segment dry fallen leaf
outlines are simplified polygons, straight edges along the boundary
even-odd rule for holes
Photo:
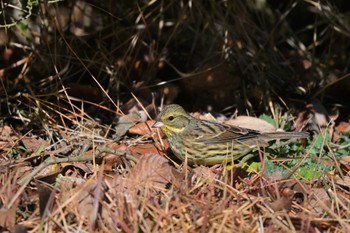
[[[339,123],[335,128],[336,132],[341,133],[344,135],[346,135],[350,136],[350,122],[345,122],[343,121]]]
[[[127,152],[131,154],[137,158],[142,157],[142,156],[147,154],[152,153],[158,154],[165,155],[164,151],[163,151],[159,148],[153,143],[149,143],[145,144],[137,144],[133,146],[128,147],[126,150]],[[163,143],[165,147],[164,150],[166,151],[168,147],[168,144],[166,140],[163,140]]]
[[[0,210],[0,229],[11,229],[15,226],[16,220],[17,202],[16,203],[12,205],[10,209],[7,209],[7,208],[3,206]]]
[[[150,128],[152,127],[152,125],[156,122],[153,120],[147,120],[149,121],[139,123],[135,125],[130,128],[129,128],[128,132],[131,134],[139,135],[143,136],[144,135],[150,134],[150,131],[157,132],[157,129]]]
[[[23,138],[22,139],[22,143],[23,143],[27,150],[35,152],[38,151],[39,148],[43,148],[43,149],[49,145],[50,144],[46,141],[40,138],[34,137],[25,137]]]
[[[17,140],[17,138],[15,134],[11,128],[11,127],[5,125],[1,127],[0,128],[0,150],[2,150],[6,148],[10,148],[14,146]]]
[[[167,184],[174,180],[174,173],[176,173],[174,167],[170,166],[169,161],[164,157],[153,153],[149,153],[141,158],[137,163],[133,170],[131,171],[129,179],[141,186],[145,185],[145,186],[149,185],[151,187],[156,188],[165,188]]]
[[[40,217],[42,217],[43,218],[47,210],[50,211],[53,205],[54,200],[53,196],[54,197],[53,193],[55,192],[52,188],[51,184],[46,183],[41,181],[38,179],[36,181],[36,186],[38,191],[39,207]]]
[[[13,133],[12,129],[10,129],[12,128],[6,125],[2,126],[4,127],[0,127],[0,135],[1,139],[3,137],[10,137]]]
[[[176,173],[173,167],[169,165],[168,160],[162,156],[152,153],[150,153],[141,157],[134,168],[130,172],[129,176],[125,178],[128,181],[125,183],[120,181],[120,176],[117,176],[113,181],[112,186],[114,187],[122,185],[126,190],[142,189],[146,187],[151,188],[165,188],[166,184],[174,180],[174,174]]]
[[[310,197],[308,202],[309,206],[313,208],[316,213],[323,213],[324,211],[324,207],[322,206],[328,206],[326,207],[331,208],[332,204],[332,202],[331,198],[329,194],[325,189],[326,188],[314,188],[309,192]],[[322,205],[319,204],[319,202],[322,202]]]
[[[293,201],[292,197],[287,197],[283,196],[279,198],[270,203],[269,204],[272,210],[277,211],[283,210],[290,211],[292,205],[292,201]]]
[[[193,113],[192,116],[199,119],[208,121],[212,121],[216,122],[217,120],[211,113],[207,113],[203,115],[204,114],[200,114],[196,112],[197,113]]]
[[[342,171],[348,174],[350,173],[350,155],[348,156],[343,157],[339,160]]]
[[[142,111],[135,111],[123,116],[121,116],[118,120],[117,125],[115,128],[115,132],[114,138],[118,139],[125,135],[126,132],[133,126],[137,123],[146,121],[147,118],[145,113]]]
[[[271,124],[261,119],[253,117],[247,116],[240,116],[234,119],[231,119],[225,122],[225,124],[241,127],[250,129],[257,130],[263,132],[272,132],[276,131],[276,128]]]
[[[194,175],[195,178],[199,179],[203,182],[208,183],[213,183],[213,182],[215,179],[215,174],[210,168],[202,166],[200,166],[193,169]]]

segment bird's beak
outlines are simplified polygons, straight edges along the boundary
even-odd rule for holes
[[[159,128],[165,125],[164,124],[164,123],[160,121],[156,121],[153,125],[152,128]]]

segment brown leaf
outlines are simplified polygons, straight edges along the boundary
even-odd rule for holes
[[[275,211],[278,211],[283,210],[290,211],[292,204],[292,199],[293,198],[289,197],[282,196],[282,197],[275,200],[268,205]]]
[[[17,141],[17,137],[14,134],[14,133],[10,127],[6,125],[2,126],[4,127],[0,127],[0,150],[7,148],[10,148],[14,146],[16,141]]]
[[[9,62],[12,57],[13,57],[14,53],[14,49],[12,48],[6,48],[2,50],[1,56],[2,62]]]
[[[8,126],[6,125],[2,126],[4,127],[0,127],[0,135],[1,139],[3,137],[10,137],[13,133],[12,129]]]
[[[162,151],[158,148],[156,146],[154,143],[148,143],[146,144],[138,144],[134,146],[128,147],[127,151],[136,157],[140,157],[143,155],[145,155],[151,153],[160,154],[164,155],[164,152]],[[168,147],[167,140],[166,142],[164,139],[165,151]]]
[[[350,135],[350,122],[345,122],[343,121],[339,123],[335,128],[336,132],[341,133],[345,135]]]
[[[137,185],[153,187],[154,188],[165,188],[166,184],[172,181],[173,177],[172,173],[174,168],[170,166],[168,160],[162,156],[153,153],[149,153],[141,158],[131,172],[130,177],[129,176],[130,181],[135,182]]]
[[[341,169],[342,169],[342,171],[348,174],[350,173],[350,155],[348,156],[346,156],[342,158],[339,160]]]
[[[314,188],[309,192],[313,194],[313,198],[309,200],[309,203],[310,207],[314,208],[315,211],[319,213],[321,213],[324,211],[323,206],[325,205],[330,208],[332,208],[332,201],[328,193],[325,189],[326,188]],[[322,205],[318,203],[322,201]]]
[[[307,59],[303,59],[302,62],[303,66],[305,70],[310,69],[312,66],[312,62],[311,61]]]
[[[281,180],[283,179],[283,175],[282,171],[276,171],[271,174],[267,176],[267,173],[266,176],[267,178],[273,181]]]
[[[36,184],[39,198],[39,203],[40,217],[43,218],[46,210],[50,210],[49,206],[50,207],[52,208],[52,204],[54,200],[53,197],[54,197],[53,194],[54,191],[50,185],[41,181],[37,180]]]
[[[167,184],[176,182],[179,174],[174,167],[170,166],[167,159],[157,154],[150,153],[140,158],[135,167],[132,169],[127,177],[123,177],[119,175],[114,178],[111,182],[111,186],[114,187],[117,192],[117,195],[126,192],[128,192],[131,196],[136,195],[136,193],[140,191],[143,192],[147,190],[157,190],[166,188]]]
[[[80,175],[83,177],[89,174],[93,173],[94,167],[94,165],[90,163],[81,163],[77,162],[75,163],[62,163],[61,166],[61,174],[66,175],[73,175],[75,176]]]
[[[57,171],[58,170],[60,169],[57,168],[57,164],[52,164],[54,165],[47,166],[38,172],[36,176],[34,177],[37,178],[48,177],[52,175],[55,175]]]
[[[60,173],[52,173],[52,174],[35,179],[39,198],[39,205],[40,217],[43,218],[46,210],[50,210],[54,201],[54,195],[55,191],[52,187],[52,186],[56,181],[57,175]]]
[[[61,177],[59,181],[61,188],[61,200],[68,201],[68,208],[66,209],[68,213],[78,214],[78,217],[84,219],[89,222],[91,228],[93,229],[95,225],[96,219],[97,214],[100,209],[101,200],[104,198],[104,194],[106,191],[104,183],[99,177],[92,177],[86,181],[86,180],[78,178],[72,177]]]
[[[196,178],[198,178],[207,183],[213,183],[215,179],[215,174],[210,168],[202,166],[200,166],[195,168],[194,167],[193,171]]]
[[[3,207],[0,210],[0,228],[2,228],[6,229],[10,228],[10,229],[14,227],[16,222],[16,217],[17,203],[16,203],[12,205],[10,209]]]
[[[335,184],[342,187],[340,191],[337,193],[342,193],[343,190],[350,190],[350,177],[348,176],[344,176],[343,178],[339,177],[341,176],[335,175],[333,176],[332,177],[333,181],[334,179]],[[350,196],[349,192],[347,191],[344,193],[348,196]]]
[[[253,117],[247,116],[240,116],[234,119],[231,119],[225,122],[225,124],[241,127],[250,129],[257,130],[263,132],[272,132],[276,131],[276,128],[271,124],[261,119]]]
[[[31,151],[35,152],[41,147],[45,148],[46,147],[50,144],[46,141],[40,138],[32,137],[24,137],[23,139],[22,137],[22,142],[26,148],[27,149]]]
[[[13,147],[15,144],[12,142],[4,141],[0,141],[0,150],[4,150],[4,149]]]
[[[121,144],[112,143],[107,146],[114,150],[125,151],[125,153],[131,154],[132,155],[136,158],[141,158],[141,157],[150,153],[153,153],[162,155],[166,155],[165,151],[167,150],[169,146],[167,141],[163,139],[164,151],[159,147],[157,147],[154,143],[138,144],[131,146],[129,146],[123,143]],[[116,164],[121,163],[122,160],[121,160],[119,155],[109,154],[108,153],[105,157],[106,165],[106,169],[111,168],[111,166]]]
[[[133,111],[127,115],[121,116],[118,120],[117,126],[115,128],[116,135],[114,137],[118,139],[124,135],[129,129],[137,123],[146,121],[147,118],[145,113],[142,111]]]
[[[203,115],[196,112],[192,114],[194,117],[202,120],[212,121],[216,122],[217,120],[211,113],[207,113]]]
[[[105,170],[112,170],[114,165],[119,164],[121,164],[122,161],[121,156],[113,154],[107,154],[104,156],[105,166]]]
[[[152,125],[156,122],[153,120],[147,120],[149,121],[139,123],[135,125],[130,128],[129,128],[128,132],[131,134],[139,135],[143,136],[144,135],[150,134],[151,131],[156,132],[157,132],[157,129],[150,128],[152,127]]]

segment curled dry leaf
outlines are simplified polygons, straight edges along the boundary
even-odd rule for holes
[[[225,122],[225,124],[241,127],[250,129],[257,130],[263,132],[272,132],[276,131],[276,128],[271,124],[261,119],[253,117],[247,116],[240,116],[234,119],[231,119]]]
[[[149,121],[139,123],[135,125],[130,128],[129,128],[128,132],[131,134],[139,135],[143,136],[144,135],[150,134],[151,131],[155,132],[158,130],[150,127],[156,122],[153,120],[147,120]]]
[[[195,113],[192,115],[196,118],[203,120],[212,121],[217,121],[215,117],[210,113],[207,113],[203,115],[198,115],[200,116],[196,117],[195,116],[199,114]]]
[[[127,115],[121,116],[118,120],[116,128],[115,126],[115,130],[116,134],[113,136],[117,139],[118,139],[125,135],[126,132],[128,132],[128,130],[138,122],[142,122],[146,121],[147,118],[145,113],[143,111],[140,111],[136,112],[132,112]]]
[[[105,165],[105,169],[108,170],[112,170],[112,167],[118,164],[121,164],[122,162],[123,161],[121,156],[119,155],[108,153],[104,156]],[[113,150],[125,151],[126,154],[127,152],[127,146],[124,144],[118,144],[113,142],[111,143],[107,143],[109,144],[105,145]]]
[[[190,114],[194,117],[202,120],[213,121],[218,121],[218,122],[234,126],[242,127],[250,129],[257,130],[264,132],[272,132],[276,131],[276,128],[271,124],[259,118],[247,116],[239,116],[236,118],[228,120],[218,119],[217,119],[212,115],[209,113],[202,115],[197,112],[196,112],[192,114]]]

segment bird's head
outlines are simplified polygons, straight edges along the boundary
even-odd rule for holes
[[[155,124],[151,127],[154,128],[160,128],[164,134],[168,137],[170,137],[174,135],[181,134],[189,124],[191,117],[181,106],[174,104],[173,105],[169,105],[164,108],[160,113],[157,118]]]

